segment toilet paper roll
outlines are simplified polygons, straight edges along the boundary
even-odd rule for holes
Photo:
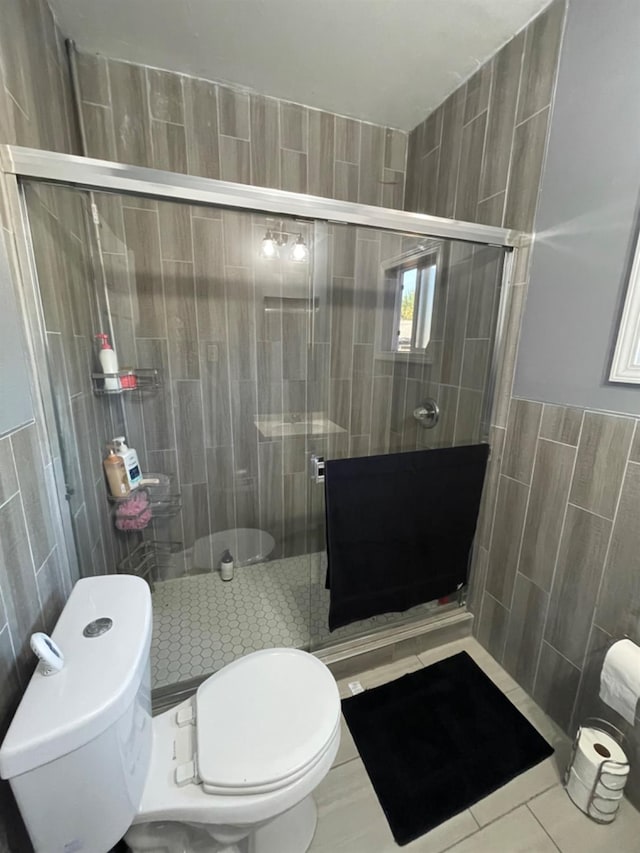
[[[622,798],[622,791],[617,797],[606,798],[596,794],[591,800],[591,787],[585,784],[573,768],[570,772],[566,787],[567,793],[578,808],[586,814],[602,822],[609,822],[614,820]]]
[[[599,729],[586,726],[581,728],[572,766],[582,782],[591,790],[600,771],[600,793],[604,796],[610,796],[613,791],[622,791],[626,783],[629,767],[627,756],[620,744],[610,735]]]
[[[614,643],[606,654],[600,680],[600,698],[610,707],[621,715],[629,724],[633,725],[635,720],[635,710],[640,694],[640,648],[630,640],[626,639]]]

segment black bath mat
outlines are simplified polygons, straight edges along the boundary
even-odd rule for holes
[[[404,845],[475,803],[552,754],[553,749],[466,653],[462,652],[409,675],[342,701],[343,713],[396,841]]]

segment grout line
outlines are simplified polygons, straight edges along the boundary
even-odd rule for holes
[[[547,103],[546,105],[536,111],[519,122],[515,124],[515,129],[520,127],[546,110],[550,108],[550,103]]]
[[[19,488],[14,492],[1,503],[0,504],[0,509],[1,509],[9,503],[15,496],[20,494],[20,490]]]
[[[544,436],[540,433],[539,439],[543,441],[564,446],[574,448],[572,449],[577,449],[577,444],[572,444],[568,442],[564,442]]]
[[[527,483],[512,476],[502,473],[500,475],[506,479],[524,486],[530,489],[531,483]],[[525,511],[526,513],[526,508]]]
[[[532,816],[542,829],[545,834],[549,839],[555,848],[560,853],[562,853],[561,849],[555,842],[553,838],[547,830],[543,823],[539,820],[535,814],[529,806],[529,802],[526,802],[524,805]],[[540,792],[540,795],[551,789],[550,787],[543,792]]]
[[[579,667],[564,654],[553,645],[554,644],[547,640],[543,637],[540,645],[545,644],[549,646],[555,652],[574,668],[581,672]]]
[[[567,501],[567,505],[586,513],[602,519],[612,524],[613,518],[605,516],[590,509],[584,507],[571,501]],[[631,462],[628,464],[636,464]]]

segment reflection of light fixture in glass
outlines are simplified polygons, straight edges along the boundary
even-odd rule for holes
[[[261,253],[262,257],[269,259],[278,257],[279,253],[277,244],[273,234],[269,229],[263,238],[261,246]]]
[[[306,262],[309,258],[309,250],[301,234],[299,234],[298,237],[291,250],[290,259],[297,262]]]

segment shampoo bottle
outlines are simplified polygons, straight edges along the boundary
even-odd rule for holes
[[[116,454],[113,448],[109,448],[109,452],[103,463],[108,485],[111,495],[115,498],[120,498],[128,496],[131,490],[124,462],[121,457]]]
[[[99,333],[96,337],[100,342],[99,360],[104,374],[117,374],[119,370],[118,365],[117,356],[110,343],[106,333]],[[116,376],[111,376],[104,379],[104,390],[108,392],[120,391],[121,387],[120,379]]]
[[[138,487],[142,479],[142,475],[137,454],[134,448],[130,448],[126,445],[124,436],[113,438],[113,443],[116,449],[116,453],[122,460],[124,464],[130,488],[134,489]]]

